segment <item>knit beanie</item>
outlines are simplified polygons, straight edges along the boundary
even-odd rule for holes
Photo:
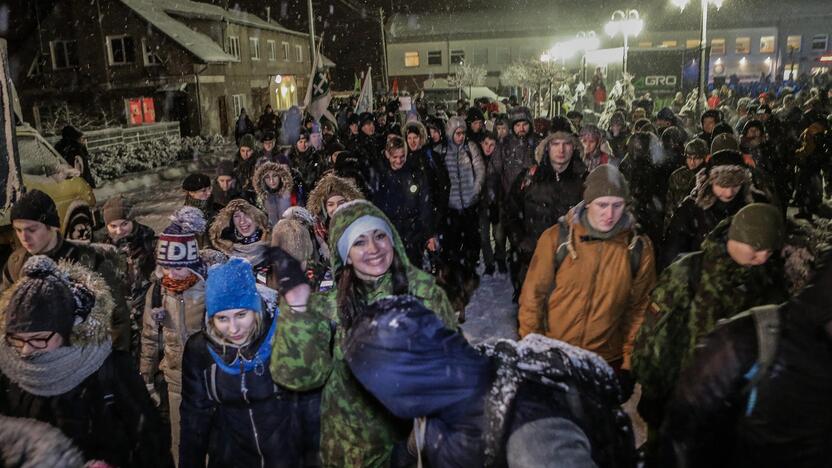
[[[588,204],[600,197],[611,196],[629,199],[629,191],[627,183],[623,176],[618,169],[611,165],[605,164],[597,167],[588,175],[585,182],[584,197],[584,202]]]
[[[224,176],[228,176],[235,177],[234,167],[234,163],[230,160],[223,160],[218,163],[216,170],[216,177]]]
[[[751,181],[751,174],[744,161],[742,155],[739,151],[728,149],[723,149],[712,154],[707,163],[707,167],[709,178],[709,182],[714,182],[718,185],[724,187],[734,187],[742,185]]]
[[[251,149],[255,149],[256,147],[256,142],[255,137],[251,134],[245,134],[240,140],[239,146],[240,148],[245,147],[247,147]]]
[[[205,289],[205,304],[207,317],[213,317],[216,313],[232,309],[242,309],[251,310],[257,313],[262,313],[261,299],[256,288],[256,282],[251,264],[245,259],[237,257],[232,257],[226,263],[212,266],[209,271]]]
[[[377,230],[383,231],[390,239],[394,239],[390,225],[382,218],[370,215],[365,215],[358,218],[347,227],[337,241],[337,245],[338,253],[346,264],[349,260],[349,251],[357,240],[361,235],[370,231]]]
[[[106,203],[103,205],[102,212],[105,224],[108,224],[114,221],[121,220],[131,220],[133,219],[131,211],[132,208],[128,201],[121,195],[117,195],[108,199]]]
[[[6,320],[6,333],[49,332],[55,331],[65,339],[69,340],[75,319],[76,301],[68,282],[59,271],[54,261],[45,256],[32,256],[24,265],[21,276],[5,310]]]
[[[739,142],[735,136],[731,134],[724,133],[714,137],[711,146],[710,151],[712,155],[724,150],[739,151],[740,147]]]
[[[464,118],[460,116],[454,116],[449,119],[445,127],[447,139],[453,140],[453,135],[456,130],[460,128],[466,131],[467,127]]]
[[[271,243],[271,247],[280,247],[296,260],[301,263],[309,259],[313,252],[313,247],[308,228],[299,221],[294,219],[281,219],[274,227],[272,232]]]
[[[477,120],[481,121],[485,120],[483,113],[479,108],[475,106],[476,107],[470,107],[467,111],[465,120],[469,124]]]
[[[699,138],[695,138],[689,142],[685,145],[685,154],[694,156],[699,159],[703,159],[708,155],[708,149],[707,142]]]
[[[733,218],[728,233],[728,239],[750,245],[756,250],[776,250],[780,248],[784,235],[784,225],[781,212],[773,205],[764,203],[752,203],[739,210]]]
[[[183,267],[191,269],[196,273],[200,274],[203,264],[199,256],[199,250],[196,235],[204,232],[206,223],[203,212],[196,207],[184,206],[176,211],[170,218],[171,223],[158,238],[156,253],[156,264],[162,267],[175,268]]]
[[[201,173],[194,173],[187,176],[183,181],[182,185],[182,189],[188,192],[195,192],[207,188],[211,186],[211,182],[210,178],[206,175]]]
[[[37,189],[33,189],[22,195],[12,207],[10,211],[10,221],[21,220],[27,220],[40,222],[48,226],[60,228],[60,221],[55,203],[47,194]]]

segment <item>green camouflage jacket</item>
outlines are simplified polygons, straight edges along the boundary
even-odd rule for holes
[[[394,443],[406,439],[411,425],[395,418],[363,388],[350,372],[344,360],[342,346],[345,333],[338,323],[337,302],[337,288],[326,292],[312,294],[304,312],[294,311],[282,301],[278,326],[274,340],[270,368],[272,376],[278,384],[297,391],[322,389],[321,418],[321,456],[323,465],[330,467],[388,467]],[[410,294],[418,298],[439,316],[448,327],[456,329],[456,320],[446,295],[436,284],[432,276],[410,265],[398,234],[393,230],[395,251],[398,258],[406,266]],[[352,222],[363,215],[374,215],[390,222],[379,210],[369,203],[361,201],[342,206],[332,221],[330,236],[333,271],[338,271],[342,262],[337,252],[337,240]],[[392,293],[392,279],[389,273],[372,286],[367,298],[368,304]]]
[[[666,230],[669,225],[673,214],[677,206],[690,194],[694,187],[696,171],[691,171],[687,166],[683,166],[673,171],[669,179],[668,191],[666,197],[665,206],[664,229]]]

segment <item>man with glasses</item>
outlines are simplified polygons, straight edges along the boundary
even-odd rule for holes
[[[676,208],[691,192],[694,187],[696,174],[704,162],[708,152],[708,148],[706,142],[701,139],[697,138],[692,140],[685,145],[685,165],[677,169],[670,175],[665,207],[664,229],[666,230],[672,216]]]

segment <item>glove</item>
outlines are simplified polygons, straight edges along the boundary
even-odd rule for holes
[[[161,403],[161,397],[156,389],[154,384],[150,383],[151,384],[146,384],[146,388],[154,404],[154,406],[159,407]]]
[[[635,380],[629,370],[620,370],[617,375],[619,384],[621,390],[622,398],[621,403],[628,401],[631,397],[634,391],[635,384]]]
[[[269,252],[270,262],[277,278],[277,289],[280,295],[284,296],[286,292],[302,284],[307,284],[307,277],[299,262],[280,247],[272,247]]]

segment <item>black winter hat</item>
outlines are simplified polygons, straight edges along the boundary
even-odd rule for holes
[[[575,134],[577,133],[571,121],[567,118],[563,116],[556,116],[552,118],[550,129],[551,133],[562,132],[566,132],[571,134]]]
[[[201,190],[205,188],[211,187],[211,182],[210,178],[206,175],[201,173],[195,173],[187,176],[184,180],[182,184],[182,189],[188,192],[193,192]]]
[[[483,121],[485,120],[483,112],[477,107],[470,107],[467,112],[466,119],[466,123],[470,124],[471,123],[478,120]]]
[[[723,134],[727,134],[734,135],[734,130],[731,125],[725,122],[718,122],[715,126],[711,134],[713,138],[717,137],[719,135]]]
[[[359,127],[361,127],[368,123],[375,123],[375,117],[373,113],[368,112],[364,112],[359,115]]]
[[[660,119],[672,122],[676,122],[676,116],[672,110],[668,107],[664,107],[657,113],[656,118],[658,120]]]
[[[12,207],[10,211],[10,221],[21,220],[27,220],[40,222],[50,227],[60,228],[60,221],[55,203],[47,194],[37,189],[34,189],[22,195]]]
[[[230,176],[235,177],[234,165],[233,161],[229,160],[223,160],[218,163],[216,170],[216,177],[223,176]]]
[[[275,133],[272,131],[265,131],[262,136],[261,138],[261,142],[270,141],[276,140],[275,139]]]
[[[45,256],[38,255],[30,258],[24,265],[21,276],[5,310],[6,318],[6,333],[57,332],[67,341],[70,337],[78,305],[68,282],[61,275],[54,261]]]
[[[744,125],[742,129],[742,136],[745,136],[751,128],[757,128],[761,133],[765,134],[765,129],[764,125],[761,121],[754,119],[747,121]]]
[[[717,122],[721,122],[723,116],[722,112],[716,109],[708,109],[701,114],[700,122],[704,122],[704,119],[708,117],[713,118]]]
[[[360,125],[360,116],[357,114],[353,113],[348,117],[347,122],[347,126],[354,124]]]
[[[510,124],[513,127],[517,123],[521,121],[525,121],[532,125],[532,116],[531,112],[527,107],[523,106],[519,106],[514,108],[509,112],[509,116]]]

